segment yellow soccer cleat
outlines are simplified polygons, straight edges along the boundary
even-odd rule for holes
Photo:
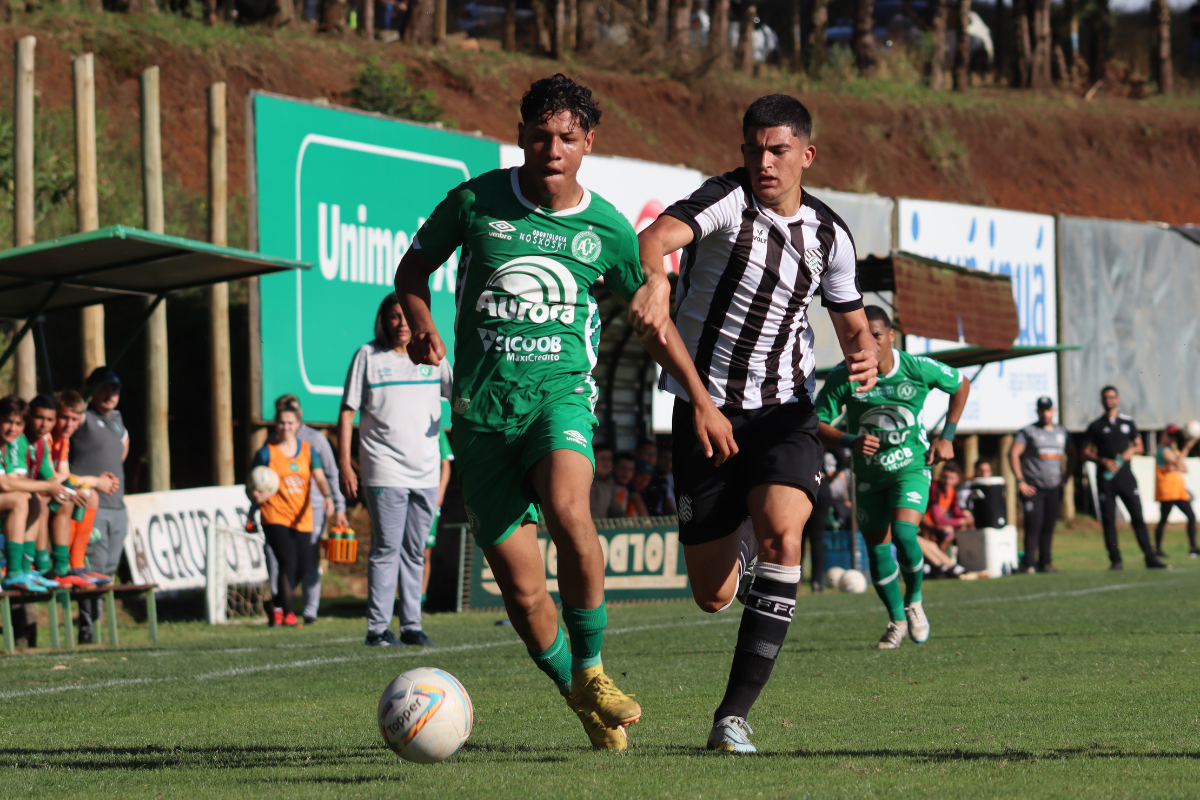
[[[599,750],[626,750],[628,745],[625,728],[621,726],[614,727],[608,727],[594,711],[577,705],[567,696],[567,703],[578,716],[594,749]]]
[[[594,712],[604,724],[610,727],[626,726],[635,723],[640,719],[642,712],[640,705],[633,701],[631,696],[618,689],[610,678],[604,673],[602,664],[572,672],[571,699],[574,707],[588,709]]]

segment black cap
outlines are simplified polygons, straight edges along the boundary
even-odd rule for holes
[[[1036,404],[1038,411],[1048,410],[1054,408],[1054,402],[1049,396],[1043,396],[1038,399]]]
[[[102,385],[108,384],[112,384],[120,388],[121,382],[115,371],[106,366],[102,366],[96,368],[88,377],[86,383],[89,388],[96,388]]]

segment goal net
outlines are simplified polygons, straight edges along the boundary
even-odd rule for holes
[[[264,549],[265,540],[261,533],[250,533],[230,527],[214,525],[209,528],[206,557],[206,608],[209,625],[266,620],[264,604],[271,596]]]

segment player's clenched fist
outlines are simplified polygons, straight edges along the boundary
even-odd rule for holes
[[[699,402],[694,404],[694,423],[698,440],[704,449],[707,458],[716,455],[715,465],[719,466],[738,453],[738,447],[734,438],[732,425],[727,417],[719,411],[712,402]]]
[[[878,373],[878,362],[876,352],[865,350],[847,355],[846,362],[850,374],[849,381],[860,384],[855,388],[855,392],[862,393],[868,392],[875,386]]]
[[[407,346],[407,353],[413,363],[419,365],[423,364],[435,366],[440,364],[446,353],[446,346],[436,331],[427,331],[425,332],[414,332],[412,338]]]
[[[670,282],[665,278],[653,272],[647,275],[647,280],[634,295],[629,305],[629,317],[636,334],[641,338],[651,336],[666,344],[665,328],[670,322]]]

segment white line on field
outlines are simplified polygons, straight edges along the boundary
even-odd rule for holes
[[[284,669],[290,669],[412,656],[425,656],[469,651],[522,644],[519,639],[441,647],[403,648],[368,654],[314,658],[281,663],[224,669],[193,676],[191,680],[209,680]],[[1155,583],[1128,583],[1066,591],[1054,591],[1000,598],[979,598],[930,604],[929,607],[979,604],[991,604],[1083,595],[1145,587],[1158,587],[1180,580]],[[87,684],[74,684],[51,687],[43,687],[0,693],[0,700],[79,690],[92,690],[185,679],[184,678],[151,678],[117,679]],[[617,635],[673,628],[690,627],[740,622],[740,615],[731,614],[715,619],[664,623],[608,629],[605,635]],[[813,611],[796,614],[797,617],[852,615],[877,612],[874,606],[868,609],[840,611]],[[270,648],[231,648],[215,652],[238,653],[274,649]],[[325,642],[356,641],[355,637]]]

